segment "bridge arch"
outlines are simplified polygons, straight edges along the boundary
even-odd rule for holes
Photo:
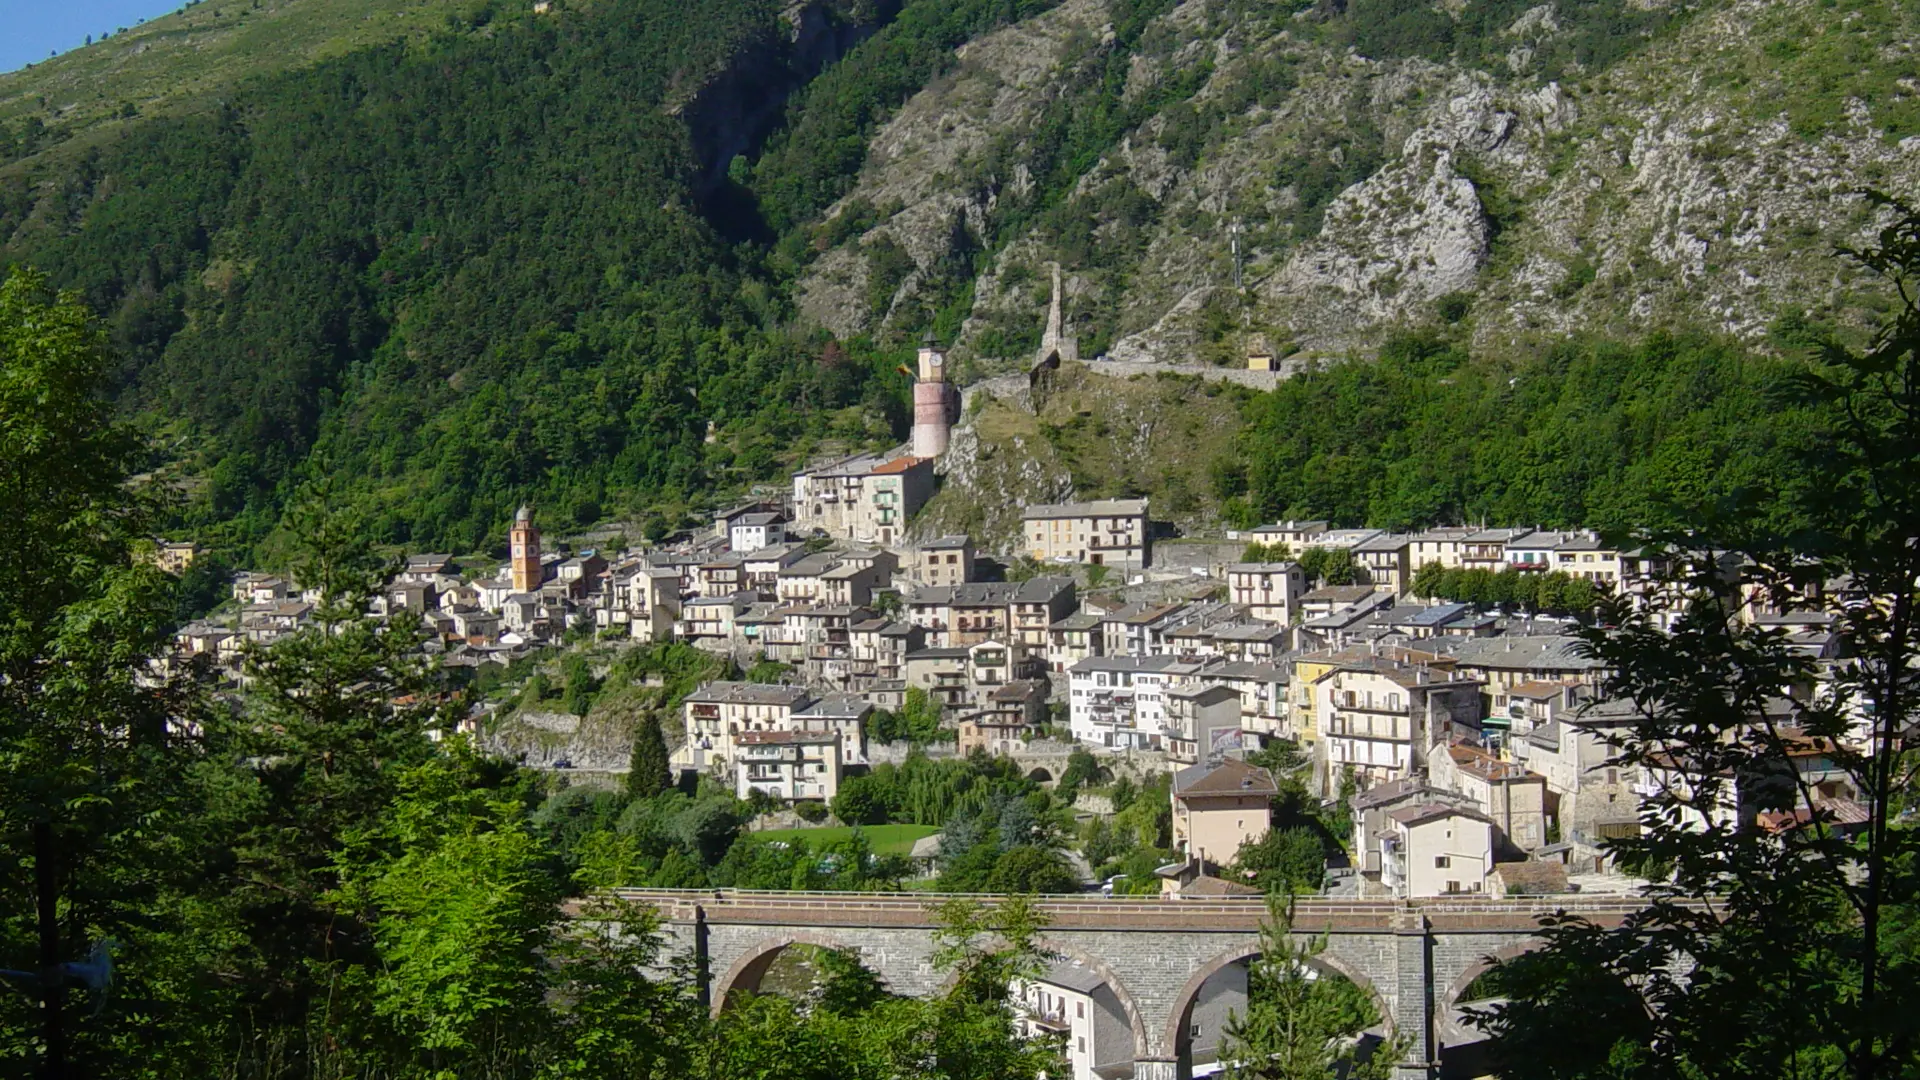
[[[1173,1055],[1180,1044],[1189,1013],[1207,981],[1233,964],[1260,955],[1262,949],[1256,940],[1236,945],[1220,953],[1195,970],[1173,1000],[1161,1046],[1165,1054]],[[1325,950],[1306,962],[1324,973],[1339,975],[1352,983],[1371,998],[1381,1019],[1387,1038],[1391,1040],[1395,1032],[1394,1012],[1367,974],[1347,961]],[[1310,938],[1312,935],[1296,934],[1295,938]]]
[[[799,932],[762,940],[749,947],[715,980],[710,997],[712,1015],[718,1017],[725,1008],[729,998],[736,989],[757,990],[763,977],[782,952],[795,945],[809,945],[821,948],[851,952],[861,957],[863,964],[868,959],[857,946],[821,934]],[[885,982],[885,974],[875,970]]]
[[[1477,979],[1500,964],[1542,947],[1546,941],[1536,937],[1518,940],[1485,954],[1464,969],[1448,988],[1437,1004],[1445,1016],[1463,1001],[1462,997]]]
[[[1035,940],[1035,945],[1043,951],[1083,965],[1101,977],[1120,1004],[1132,1036],[1135,1060],[1150,1055],[1147,1028],[1142,1011],[1132,993],[1111,966],[1097,956],[1078,947],[1055,939],[1042,937]]]

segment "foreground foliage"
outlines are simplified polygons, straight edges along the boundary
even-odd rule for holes
[[[668,967],[650,914],[592,891],[658,850],[705,875],[746,874],[734,799],[711,792],[610,794],[627,829],[593,830],[597,799],[548,805],[529,771],[476,753],[453,729],[455,695],[417,651],[418,629],[402,621],[378,625],[360,615],[385,566],[370,557],[353,516],[323,487],[302,494],[300,578],[323,590],[317,625],[252,653],[243,691],[214,693],[195,666],[150,667],[175,601],[164,577],[128,557],[145,509],[126,484],[140,446],[111,422],[99,394],[111,356],[76,297],[52,295],[40,277],[17,273],[0,286],[0,524],[19,552],[0,579],[0,865],[5,865],[0,967],[27,972],[111,956],[112,981],[49,983],[17,978],[0,1002],[0,1042],[9,1072],[138,1077],[350,1078],[763,1077],[1025,1078],[1059,1071],[1056,1045],[1017,1038],[1005,980],[1034,964],[1032,911],[1016,902],[989,913],[958,905],[944,912],[942,964],[953,973],[952,990],[922,1001],[831,981],[821,1001],[792,1007],[750,1002],[715,1019],[703,1007],[692,971]],[[873,887],[856,876],[886,872],[857,835],[808,869],[837,879],[782,879],[781,887]]]
[[[1857,353],[1829,344],[1798,388],[1805,398],[1838,418],[1829,453],[1801,462],[1810,478],[1795,507],[1808,529],[1782,535],[1764,517],[1739,511],[1660,538],[1695,564],[1671,586],[1687,611],[1670,632],[1623,610],[1619,634],[1588,633],[1589,648],[1613,671],[1606,690],[1635,707],[1636,720],[1617,743],[1617,763],[1654,780],[1660,792],[1642,812],[1640,837],[1615,843],[1624,858],[1670,869],[1655,885],[1650,906],[1615,930],[1561,918],[1548,929],[1549,948],[1505,965],[1498,974],[1510,1001],[1481,1011],[1509,1076],[1567,1078],[1910,1077],[1920,1070],[1911,1017],[1920,1003],[1920,870],[1912,821],[1920,634],[1920,365],[1920,311],[1913,302],[1920,271],[1920,214],[1902,206],[1902,216],[1856,259],[1894,283],[1903,305],[1868,350]],[[1779,629],[1753,625],[1741,613],[1752,602],[1817,606],[1832,617],[1842,659],[1822,670]]]

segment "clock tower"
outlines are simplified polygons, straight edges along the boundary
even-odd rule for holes
[[[541,557],[540,534],[532,522],[532,513],[529,507],[523,505],[518,511],[510,531],[510,562],[513,587],[516,592],[533,592],[540,588],[544,579]]]

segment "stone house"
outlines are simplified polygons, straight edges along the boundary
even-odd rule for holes
[[[1295,562],[1271,562],[1243,563],[1228,565],[1226,572],[1229,602],[1244,607],[1249,618],[1286,627],[1292,622],[1301,597],[1305,592],[1303,572]]]
[[[1085,563],[1127,569],[1144,569],[1150,564],[1150,540],[1147,499],[1115,499],[1080,503],[1028,506],[1021,515],[1025,552],[1036,561]]]
[[[739,515],[728,523],[729,551],[737,553],[745,553],[759,550],[773,544],[782,543],[786,538],[785,515],[777,511],[757,511]]]
[[[843,764],[864,764],[868,757],[868,725],[875,710],[873,705],[860,695],[852,693],[828,693],[791,715],[791,730],[811,735],[836,735],[841,741],[840,759]]]
[[[1062,1040],[1068,1080],[1107,1080],[1134,1076],[1134,1039],[1124,1006],[1100,975],[1076,963],[1062,960],[1029,979],[1015,979],[1009,988],[1016,1032],[1026,1038],[1056,1037]]]
[[[1382,532],[1354,546],[1351,550],[1356,564],[1362,573],[1364,582],[1374,588],[1398,597],[1409,590],[1412,569],[1410,562],[1411,535]]]
[[[1438,748],[1430,755],[1429,778],[1435,787],[1456,793],[1472,803],[1495,823],[1502,838],[1524,851],[1533,851],[1548,844],[1549,813],[1545,777],[1513,762],[1505,761],[1477,747],[1456,744]]]
[[[1166,695],[1166,719],[1163,731],[1163,746],[1170,766],[1188,766],[1204,761],[1218,761],[1228,752],[1241,750],[1242,714],[1240,696],[1234,689],[1217,683],[1171,688]]]
[[[695,588],[699,594],[707,596],[722,596],[741,591],[748,586],[743,566],[746,557],[734,551],[700,563],[695,572]]]
[[[1083,660],[1104,655],[1103,616],[1089,612],[1079,612],[1053,623],[1049,630],[1046,656],[1049,669],[1054,672],[1064,672]]]
[[[1265,662],[1229,661],[1210,665],[1198,676],[1206,683],[1225,687],[1233,691],[1239,699],[1240,727],[1243,732],[1257,736],[1261,745],[1274,739],[1294,737],[1288,726],[1290,714],[1288,694],[1289,667]]]
[[[826,591],[824,576],[838,564],[838,558],[830,553],[823,552],[804,556],[777,571],[775,594],[782,602],[810,604],[823,601]]]
[[[961,717],[958,723],[958,753],[964,757],[978,749],[992,756],[1006,756],[1024,752],[1032,738],[1036,726],[1045,721],[1050,687],[1046,680],[1020,680],[995,688],[988,696],[983,708]]]
[[[1270,546],[1278,544],[1285,544],[1296,553],[1316,544],[1315,539],[1328,531],[1329,522],[1324,520],[1289,520],[1256,527],[1246,531],[1239,537],[1249,542]]]
[[[874,618],[855,622],[849,628],[850,657],[849,670],[852,684],[863,685],[868,679],[897,680],[905,677],[905,659],[908,654],[926,647],[926,630],[910,623]]]
[[[1478,738],[1481,716],[1480,683],[1428,667],[1380,657],[1343,664],[1315,684],[1316,729],[1323,744],[1329,776],[1351,769],[1361,784],[1370,785],[1400,778],[1424,764],[1427,748],[1469,733]]]
[[[1595,701],[1532,727],[1524,737],[1514,737],[1508,746],[1517,763],[1544,777],[1548,811],[1558,823],[1562,840],[1573,843],[1580,858],[1600,858],[1599,844],[1605,840],[1639,835],[1639,802],[1643,788],[1639,769],[1618,763],[1615,744],[1637,720],[1638,713],[1630,702]]]
[[[893,546],[904,537],[906,524],[934,492],[933,458],[907,455],[890,458],[863,453],[793,475],[794,528],[804,531],[818,529],[829,535],[858,542]]]
[[[920,585],[931,587],[951,587],[972,581],[974,576],[975,548],[970,536],[962,534],[936,538],[922,544],[919,548],[914,577]]]
[[[682,752],[686,764],[697,769],[713,766],[732,768],[735,741],[740,735],[757,732],[784,732],[793,730],[791,722],[794,713],[813,703],[815,699],[805,688],[715,680],[700,686],[683,700],[683,715],[686,737]]]
[[[743,559],[741,566],[743,577],[741,583],[743,588],[749,588],[773,594],[778,591],[780,572],[807,557],[808,553],[802,544],[779,544],[748,553]]]

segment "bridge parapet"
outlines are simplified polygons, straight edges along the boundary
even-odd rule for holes
[[[934,927],[940,904],[957,898],[991,906],[1007,898],[993,894],[799,892],[731,890],[620,889],[615,892],[622,899],[652,906],[668,921],[692,921],[696,908],[704,910],[707,921],[801,925]],[[1561,897],[1548,904],[1537,899],[1352,900],[1301,898],[1295,903],[1295,925],[1300,931],[1388,932],[1412,916],[1423,916],[1434,930],[1464,933],[1534,931],[1544,916],[1565,911],[1608,926],[1645,906],[1633,899]],[[1254,933],[1267,916],[1263,898],[1152,899],[1075,897],[1059,899],[1041,897],[1035,901],[1049,928],[1175,930],[1211,933]]]

